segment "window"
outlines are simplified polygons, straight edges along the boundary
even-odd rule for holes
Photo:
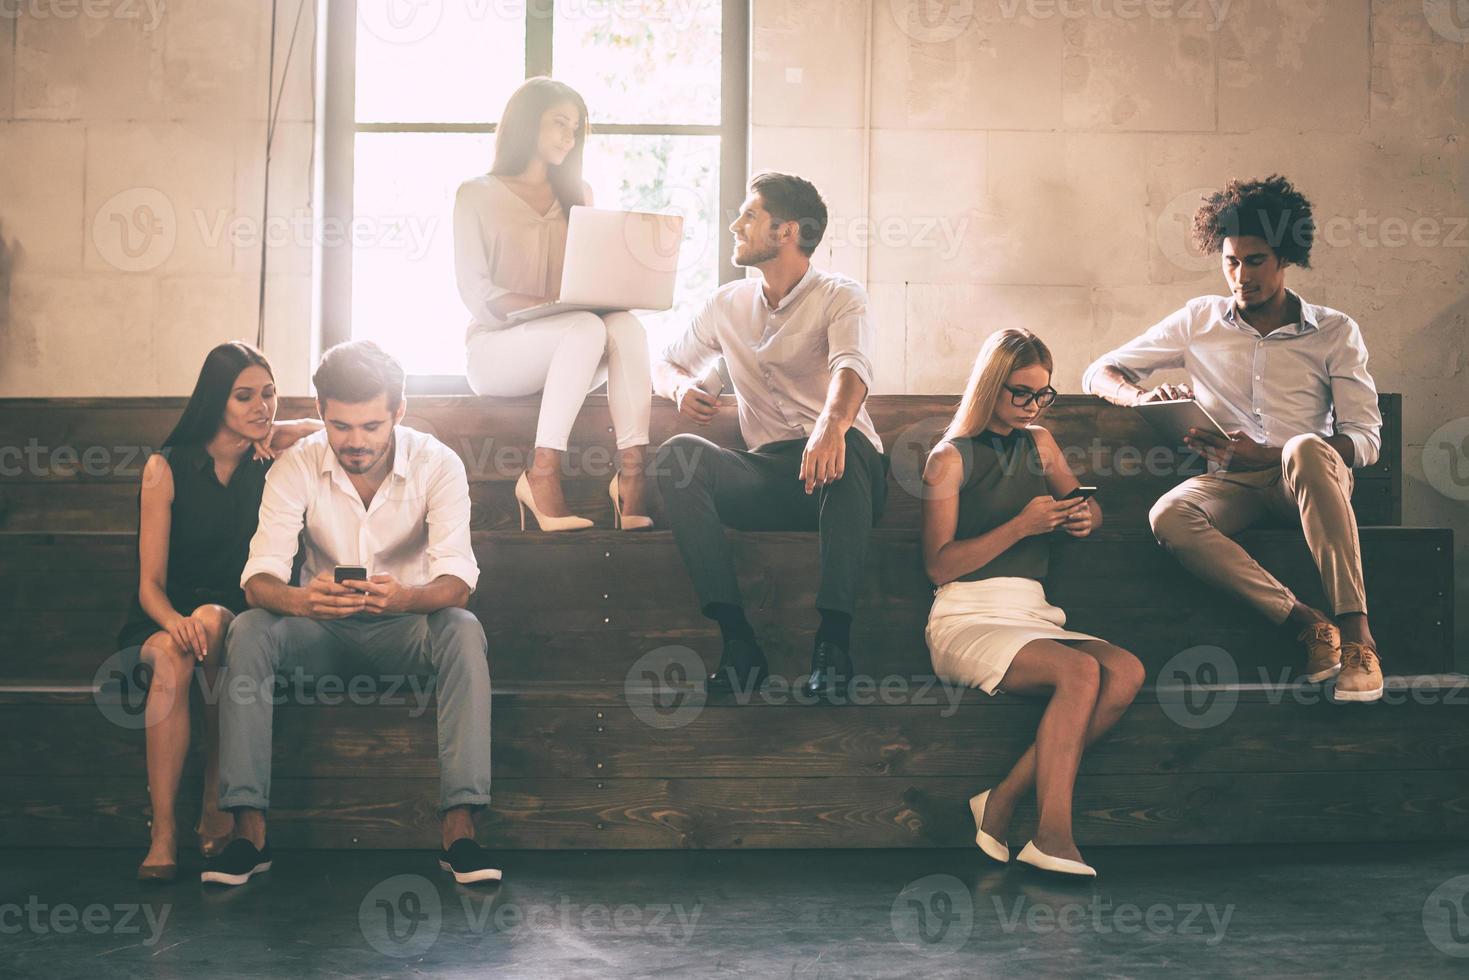
[[[695,304],[720,282],[734,277],[725,227],[744,194],[747,140],[748,0],[328,0],[322,215],[351,230],[351,247],[323,249],[320,258],[322,343],[331,344],[350,337],[376,340],[401,359],[420,391],[463,390],[463,337],[469,318],[453,282],[452,210],[455,192],[462,180],[488,172],[493,157],[496,122],[514,88],[525,78],[546,73],[577,88],[588,104],[590,125],[583,170],[598,207],[666,211],[685,215],[685,233],[674,310],[644,318],[655,346],[686,322]]]

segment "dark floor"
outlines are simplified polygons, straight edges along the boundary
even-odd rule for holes
[[[279,852],[274,870],[239,889],[204,889],[191,874],[170,886],[143,886],[128,880],[142,851],[0,850],[0,976],[299,977],[313,976],[682,977],[1212,976],[1469,976],[1469,844],[1092,849],[1088,855],[1104,875],[1094,884],[1057,883],[1019,866],[1001,870],[972,851],[680,852],[517,852],[504,855],[506,882],[497,887],[458,888],[439,871],[431,855],[420,852]]]

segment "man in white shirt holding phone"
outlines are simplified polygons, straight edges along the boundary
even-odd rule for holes
[[[1315,231],[1310,203],[1282,176],[1235,182],[1208,197],[1193,221],[1195,244],[1206,253],[1219,254],[1232,295],[1197,298],[1131,342],[1097,359],[1083,375],[1083,389],[1120,405],[1192,397],[1228,430],[1226,435],[1192,428],[1189,444],[1209,459],[1210,473],[1187,480],[1160,499],[1149,514],[1155,535],[1194,575],[1245,600],[1273,622],[1292,625],[1307,648],[1307,678],[1316,683],[1337,675],[1333,696],[1338,701],[1374,701],[1382,696],[1382,672],[1368,621],[1357,524],[1351,503],[1353,468],[1372,465],[1380,453],[1382,420],[1360,328],[1348,315],[1305,302],[1284,285],[1288,266],[1308,267]],[[1300,524],[1319,571],[1332,615],[1303,604],[1230,537],[1270,516]],[[1165,385],[1148,390],[1137,384],[1156,370],[1186,368],[1193,386]]]
[[[313,378],[324,429],[277,458],[265,482],[258,528],[240,581],[252,608],[235,619],[229,629],[221,711],[220,807],[236,811],[236,839],[204,869],[203,881],[237,886],[271,865],[264,820],[270,797],[274,679],[278,673],[299,669],[315,676],[339,677],[354,662],[375,676],[432,675],[437,696],[442,840],[441,866],[462,883],[499,879],[500,873],[475,841],[471,812],[490,801],[490,684],[485,633],[477,618],[465,608],[479,574],[470,539],[470,502],[465,468],[459,457],[432,436],[399,425],[406,409],[403,368],[374,343],[354,340],[326,351]],[[333,575],[338,566],[365,566],[368,578],[337,584]],[[289,584],[299,536],[305,557],[298,585]]]

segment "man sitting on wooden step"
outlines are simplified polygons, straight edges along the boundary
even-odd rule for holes
[[[818,530],[820,551],[819,622],[805,694],[811,698],[839,696],[852,674],[850,630],[871,530],[885,505],[887,464],[879,437],[863,405],[871,384],[875,333],[864,288],[850,278],[816,269],[809,260],[825,233],[828,209],[814,186],[798,176],[764,172],[753,178],[740,213],[728,230],[735,236],[734,265],[757,269],[761,275],[726,284],[713,293],[684,334],[667,346],[653,369],[655,390],[673,400],[682,414],[706,425],[719,410],[718,398],[701,388],[698,380],[724,355],[736,397],[741,432],[749,451],[730,450],[693,434],[678,434],[661,447],[654,467],[671,527],[705,614],[718,622],[723,638],[723,657],[708,681],[709,692],[752,691],[768,673],[767,661],[746,618],[724,526],[753,531]]]
[[[462,883],[500,879],[500,872],[475,840],[471,810],[489,803],[491,699],[486,637],[478,619],[464,608],[480,574],[471,546],[468,484],[462,460],[434,437],[399,425],[405,412],[403,367],[373,343],[356,340],[327,350],[313,378],[325,428],[279,456],[266,479],[257,530],[240,580],[251,608],[237,617],[228,629],[221,711],[220,806],[236,812],[236,838],[203,870],[203,881],[237,886],[272,864],[264,817],[270,801],[274,680],[282,671],[340,682],[344,666],[360,664],[371,677],[390,680],[399,691],[403,679],[433,676],[437,699],[442,843],[440,866]],[[305,554],[298,586],[288,584],[300,536]],[[356,691],[355,677],[336,691]]]
[[[1083,389],[1121,405],[1193,397],[1228,430],[1228,438],[1194,428],[1188,444],[1208,458],[1211,472],[1186,481],[1158,500],[1149,517],[1156,538],[1196,576],[1243,599],[1276,624],[1292,623],[1307,648],[1307,678],[1316,683],[1337,675],[1333,697],[1338,701],[1375,701],[1382,696],[1383,677],[1368,620],[1357,524],[1351,503],[1353,468],[1371,465],[1379,457],[1382,419],[1360,328],[1348,315],[1306,302],[1284,285],[1288,266],[1308,267],[1315,233],[1311,204],[1283,177],[1232,183],[1208,197],[1194,218],[1194,241],[1203,252],[1219,255],[1232,295],[1196,298],[1133,341],[1098,359],[1084,372]],[[1249,556],[1230,536],[1270,516],[1300,524],[1315,561],[1336,621],[1304,603]],[[1193,385],[1163,385],[1146,391],[1135,383],[1159,369],[1187,369]]]

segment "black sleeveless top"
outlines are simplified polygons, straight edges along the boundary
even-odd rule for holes
[[[265,477],[271,462],[254,460],[252,447],[242,455],[227,486],[219,483],[212,458],[203,446],[175,446],[164,450],[174,484],[165,592],[174,608],[185,617],[200,605],[215,603],[238,613],[247,608],[239,580],[248,557],[249,545],[257,527]],[[162,628],[146,614],[135,591],[129,618],[118,634],[118,648],[140,645],[148,636]]]
[[[1027,429],[1016,429],[1004,436],[985,430],[967,440],[967,447],[960,445],[965,467],[965,479],[960,491],[956,539],[973,538],[990,531],[1016,516],[1035,496],[1051,496],[1033,435]],[[1018,542],[981,568],[960,577],[959,581],[973,581],[1001,577],[1017,577],[1043,580],[1048,570],[1050,543],[1048,536],[1035,535]]]

